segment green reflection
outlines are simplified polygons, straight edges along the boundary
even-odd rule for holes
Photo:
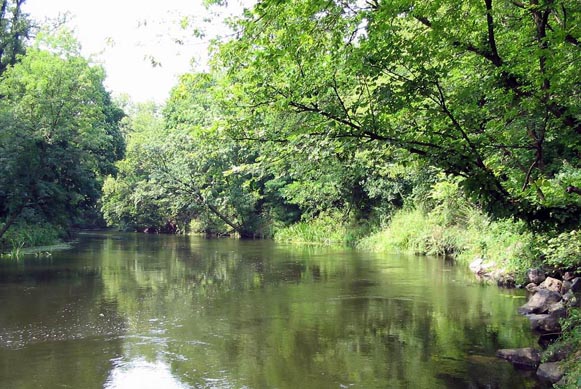
[[[209,240],[193,237],[123,234],[86,236],[76,249],[53,260],[52,266],[68,268],[73,276],[43,282],[18,280],[17,275],[42,266],[37,262],[17,269],[5,264],[2,290],[11,292],[27,283],[39,291],[40,304],[27,306],[19,293],[2,294],[2,304],[9,304],[13,316],[2,318],[2,377],[21,383],[27,379],[9,371],[8,364],[25,363],[25,358],[37,358],[43,346],[57,352],[56,363],[38,362],[56,380],[74,386],[91,381],[98,387],[122,387],[136,377],[150,377],[173,387],[317,388],[346,386],[363,387],[535,387],[535,383],[493,356],[498,348],[530,346],[534,341],[524,320],[515,314],[519,304],[518,293],[476,285],[466,273],[436,258],[373,255],[341,249],[276,245],[267,241]],[[52,341],[41,336],[39,342],[24,342],[19,350],[11,349],[4,340],[12,328],[26,328],[26,324],[51,315],[49,304],[74,306],[80,328],[90,327],[75,338]],[[74,374],[60,375],[58,368],[74,359],[87,367]],[[42,323],[54,332],[68,323],[47,320]],[[80,289],[67,296],[60,288]]]

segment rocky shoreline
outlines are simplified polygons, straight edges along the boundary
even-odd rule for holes
[[[567,317],[569,309],[576,307],[581,307],[581,277],[577,277],[573,274],[566,272],[559,276],[549,277],[541,269],[529,269],[525,277],[529,283],[525,286],[515,284],[514,277],[494,269],[494,264],[488,263],[481,259],[476,259],[469,265],[472,272],[481,280],[492,281],[503,287],[524,287],[530,295],[527,302],[519,308],[518,312],[529,319],[532,331],[539,335],[539,348],[502,349],[497,351],[497,356],[510,362],[517,368],[536,370],[536,374],[539,379],[556,385],[567,385],[565,373],[562,362],[574,352],[577,358],[581,358],[581,350],[561,350],[551,353],[546,351],[547,346],[556,340],[561,333],[560,320]]]

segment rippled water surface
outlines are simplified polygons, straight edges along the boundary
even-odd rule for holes
[[[476,285],[467,271],[434,258],[370,254],[341,249],[280,245],[267,241],[207,240],[195,237],[124,234],[84,234],[72,250],[56,252],[47,257],[0,261],[0,388],[433,388],[535,388],[538,384],[493,355],[498,348],[534,346],[527,322],[516,314],[516,307],[523,303],[523,293]]]

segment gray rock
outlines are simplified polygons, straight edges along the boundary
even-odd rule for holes
[[[561,289],[560,292],[562,295],[566,294],[571,288],[572,283],[570,281],[564,280],[562,283]]]
[[[476,258],[469,264],[469,268],[473,273],[477,274],[481,271],[481,267],[484,261],[482,258]]]
[[[498,274],[500,275],[496,278],[495,278],[497,282],[497,286],[507,288],[515,288],[516,286],[516,282],[513,276],[509,274]]]
[[[530,282],[532,283],[527,284],[525,287],[526,290],[531,293],[535,293],[538,289],[538,288],[537,284]]]
[[[550,314],[556,317],[557,318],[563,318],[567,316],[567,309],[564,301],[560,301],[558,302],[553,304],[549,307],[548,312]]]
[[[571,290],[568,291],[562,295],[562,298],[566,303],[570,302],[568,301],[575,296]]]
[[[554,292],[560,293],[562,285],[562,281],[559,280],[551,277],[547,277],[539,286],[540,289],[545,289],[550,290]]]
[[[553,383],[559,382],[563,376],[564,372],[559,362],[548,362],[539,365],[537,372],[537,376],[541,379]]]
[[[539,289],[529,300],[529,301],[518,309],[519,314],[542,313],[546,313],[551,305],[560,301],[561,301],[562,297],[559,293],[546,289]]]
[[[563,295],[563,300],[568,307],[575,307],[579,306],[579,302],[580,300],[570,289],[568,292]]]
[[[571,281],[571,286],[570,290],[574,293],[581,293],[581,277],[577,277],[572,280]]]
[[[530,321],[531,329],[538,332],[543,333],[560,333],[561,329],[559,321],[559,318],[554,315],[550,314],[531,314],[526,316]]]
[[[564,360],[575,351],[573,345],[567,344],[557,348],[552,348],[548,349],[543,352],[543,356],[547,362],[555,362]]]
[[[527,272],[527,277],[529,281],[538,285],[544,281],[546,277],[543,271],[539,269],[529,269]]]
[[[501,349],[497,351],[497,357],[507,360],[516,366],[523,368],[529,368],[536,369],[540,362],[541,354],[539,350],[532,348],[520,348],[518,349]]]
[[[469,264],[469,269],[475,274],[479,276],[487,276],[487,278],[494,278],[489,275],[490,272],[495,265],[493,262],[486,262],[481,258],[477,258]]]

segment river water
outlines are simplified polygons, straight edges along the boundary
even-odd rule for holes
[[[0,262],[0,388],[15,388],[352,388],[539,388],[539,384],[494,355],[498,348],[534,346],[535,340],[528,329],[528,322],[516,314],[516,308],[523,303],[524,293],[477,285],[465,269],[436,258],[373,254],[342,249],[283,245],[268,241],[208,240],[197,237],[98,233],[82,235],[72,249],[38,257],[28,256],[18,260],[4,259]]]

